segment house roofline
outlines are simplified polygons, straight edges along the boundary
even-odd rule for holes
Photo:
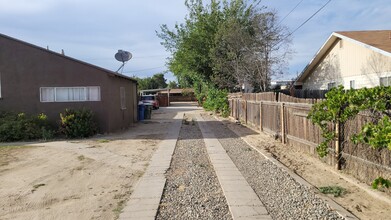
[[[102,71],[108,74],[108,75],[122,78],[138,83],[137,80],[134,79],[130,77],[123,75],[117,73],[107,69],[88,63],[71,57],[55,52],[33,44],[5,35],[0,33],[0,37],[1,37],[23,44],[27,46],[29,46],[54,55],[79,63]]]
[[[364,47],[389,57],[391,57],[391,53],[370,45],[351,38],[343,35],[336,32],[333,32],[322,46],[317,52],[313,58],[306,66],[302,71],[295,81],[294,85],[299,85],[308,75],[313,68],[315,68],[322,59],[326,53],[335,42],[342,39]]]
[[[338,37],[345,40],[349,41],[353,43],[355,43],[369,49],[382,54],[386,56],[387,56],[391,57],[391,53],[376,47],[370,45],[354,39],[348,37],[340,34],[336,32],[333,33],[333,34]]]

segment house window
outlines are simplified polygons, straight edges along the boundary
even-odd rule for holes
[[[94,101],[100,101],[100,87],[94,86],[96,87],[44,87],[40,88],[40,101],[43,102],[71,102]]]
[[[70,88],[56,88],[55,91],[56,96],[55,97],[56,102],[63,102],[76,101],[74,102],[81,101],[87,101],[86,96],[86,88],[82,87],[74,87]]]
[[[120,87],[120,99],[121,109],[126,109],[126,98],[125,94],[126,95],[125,91],[125,87]]]
[[[350,89],[355,89],[356,88],[355,84],[355,80],[351,80],[350,83]]]
[[[332,83],[328,83],[327,87],[329,91],[332,87],[333,88],[336,87],[336,83],[335,82],[331,82]]]
[[[88,87],[88,91],[87,95],[88,95],[87,99],[90,101],[100,101],[100,87]]]
[[[391,76],[387,77],[380,77],[380,86],[391,86]]]
[[[43,102],[54,102],[55,100],[55,88],[51,87],[53,88],[41,88],[40,91],[40,101]]]

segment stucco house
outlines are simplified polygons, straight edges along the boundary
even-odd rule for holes
[[[365,87],[369,88],[381,85],[387,86],[391,86],[391,30],[379,30],[375,31],[356,31],[334,32],[323,45],[312,60],[306,67],[298,78],[295,83],[295,88],[315,90],[325,90],[342,84],[346,89],[352,88],[357,89]]]
[[[68,108],[78,109],[85,108],[93,111],[98,122],[99,128],[102,133],[112,132],[129,127],[133,123],[137,121],[137,81],[128,77],[55,52],[0,34],[0,111],[23,112],[33,114],[45,113],[53,124],[59,120],[59,113]]]

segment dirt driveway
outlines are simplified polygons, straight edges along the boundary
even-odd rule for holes
[[[138,124],[124,132],[112,135],[101,136],[85,140],[61,141],[27,144],[0,145],[0,219],[115,219],[123,207],[124,203],[131,193],[132,189],[144,172],[152,155],[160,142],[164,137],[170,125],[179,111],[195,110],[195,105],[177,105],[169,108],[161,108],[153,112],[153,119]]]

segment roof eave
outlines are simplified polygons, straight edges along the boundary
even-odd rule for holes
[[[351,38],[340,34],[338,33],[332,33],[336,36],[347,41],[349,41],[353,43],[357,44],[374,51],[389,57],[391,57],[391,53],[386,51],[370,45],[357,40]]]
[[[298,77],[295,82],[295,85],[302,83],[304,80],[309,74],[318,64],[330,48],[335,42],[336,40],[341,39],[352,42],[352,43],[357,44],[374,51],[389,57],[391,57],[391,53],[378,48],[364,43],[353,39],[335,32],[333,32],[328,39],[318,51],[312,60],[306,66]]]
[[[329,49],[335,42],[337,39],[338,41],[338,37],[334,35],[335,33],[333,32],[322,46],[317,52],[310,62],[309,62],[303,70],[298,77],[295,82],[295,84],[298,82],[302,82],[308,75],[311,71],[318,63]]]
[[[34,48],[41,50],[41,51],[49,53],[66,59],[85,65],[95,69],[98,69],[106,73],[111,76],[115,76],[129,80],[134,81],[132,82],[138,83],[138,81],[137,80],[127,76],[123,75],[120,74],[104,68],[88,63],[59,53],[44,48],[18,39],[0,33],[0,37],[3,37],[7,39],[15,41]]]

